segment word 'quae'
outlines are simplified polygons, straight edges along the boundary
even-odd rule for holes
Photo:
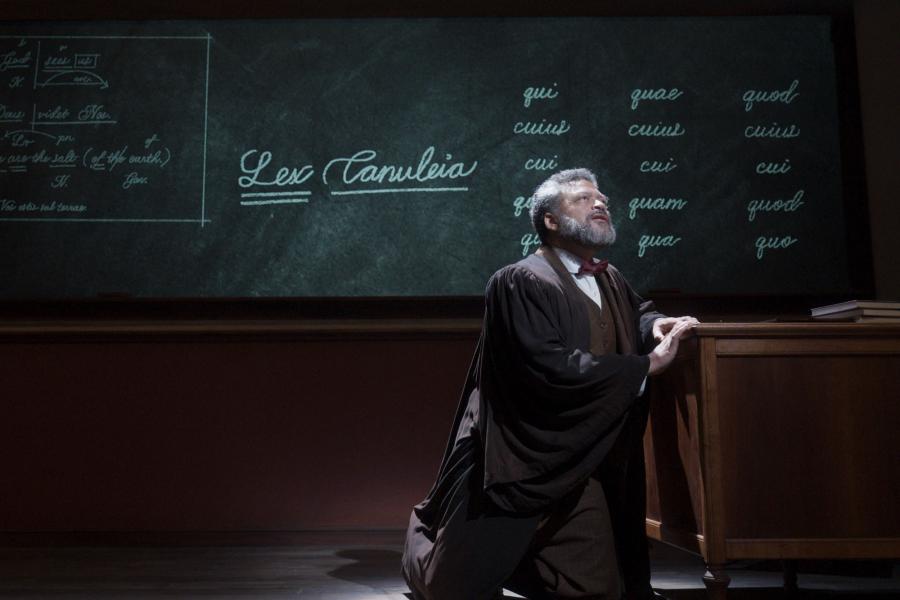
[[[789,104],[799,95],[799,92],[795,92],[799,84],[799,80],[793,80],[788,88],[784,90],[763,91],[753,90],[746,90],[742,96],[742,101],[744,102],[745,112],[750,112],[753,108],[755,103],[778,102]]]
[[[631,93],[631,109],[636,110],[641,101],[672,101],[676,100],[682,96],[684,92],[677,88],[665,89],[666,88],[648,89],[635,88]]]

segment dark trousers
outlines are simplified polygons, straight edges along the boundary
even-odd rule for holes
[[[539,524],[528,551],[513,576],[504,586],[532,600],[562,599],[619,600],[621,594],[615,544],[603,488],[600,482],[592,477],[585,484],[562,500]]]
[[[526,554],[506,587],[532,600],[557,599],[603,599],[618,600],[622,595],[629,600],[641,600],[651,597],[649,559],[645,528],[646,501],[643,438],[647,417],[647,403],[639,403],[630,413],[613,447],[593,477],[555,506],[541,521]]]

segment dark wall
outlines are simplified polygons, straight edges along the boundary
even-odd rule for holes
[[[856,31],[862,119],[864,140],[875,280],[878,298],[890,300],[900,300],[900,262],[896,258],[900,253],[900,204],[897,200],[897,191],[900,187],[900,171],[897,167],[900,154],[900,112],[896,111],[900,103],[900,81],[896,76],[900,63],[900,37],[897,33],[900,22],[900,3],[889,0],[858,0],[855,4]]]
[[[220,342],[195,337],[152,341],[129,335],[94,341],[0,343],[0,381],[4,382],[3,418],[0,422],[0,469],[4,500],[0,506],[0,531],[215,531],[398,528],[405,524],[410,507],[424,497],[441,456],[476,334],[412,339],[365,339],[341,334],[332,339],[265,341],[265,334]]]

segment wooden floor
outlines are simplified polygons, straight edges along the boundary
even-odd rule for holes
[[[397,532],[378,534],[321,534],[277,540],[275,544],[247,544],[245,540],[211,540],[198,545],[160,545],[159,540],[141,545],[21,545],[0,547],[0,598],[47,599],[117,599],[132,600],[185,598],[222,599],[407,600],[407,589],[398,571],[402,548]],[[800,575],[801,599],[844,600],[860,597],[870,600],[900,599],[900,571],[888,569],[875,576]],[[653,548],[654,586],[673,600],[703,600],[705,595],[701,579],[704,569],[700,559],[663,546]],[[783,597],[780,573],[775,570],[759,570],[759,565],[737,565],[730,571],[733,581],[729,597],[735,600],[758,600]]]

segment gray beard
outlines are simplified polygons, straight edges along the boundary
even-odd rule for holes
[[[559,234],[561,238],[573,241],[585,247],[593,249],[600,249],[608,246],[614,243],[616,239],[616,231],[611,221],[607,223],[609,227],[596,230],[588,223],[579,222],[573,218],[564,215],[560,215],[560,223]]]

